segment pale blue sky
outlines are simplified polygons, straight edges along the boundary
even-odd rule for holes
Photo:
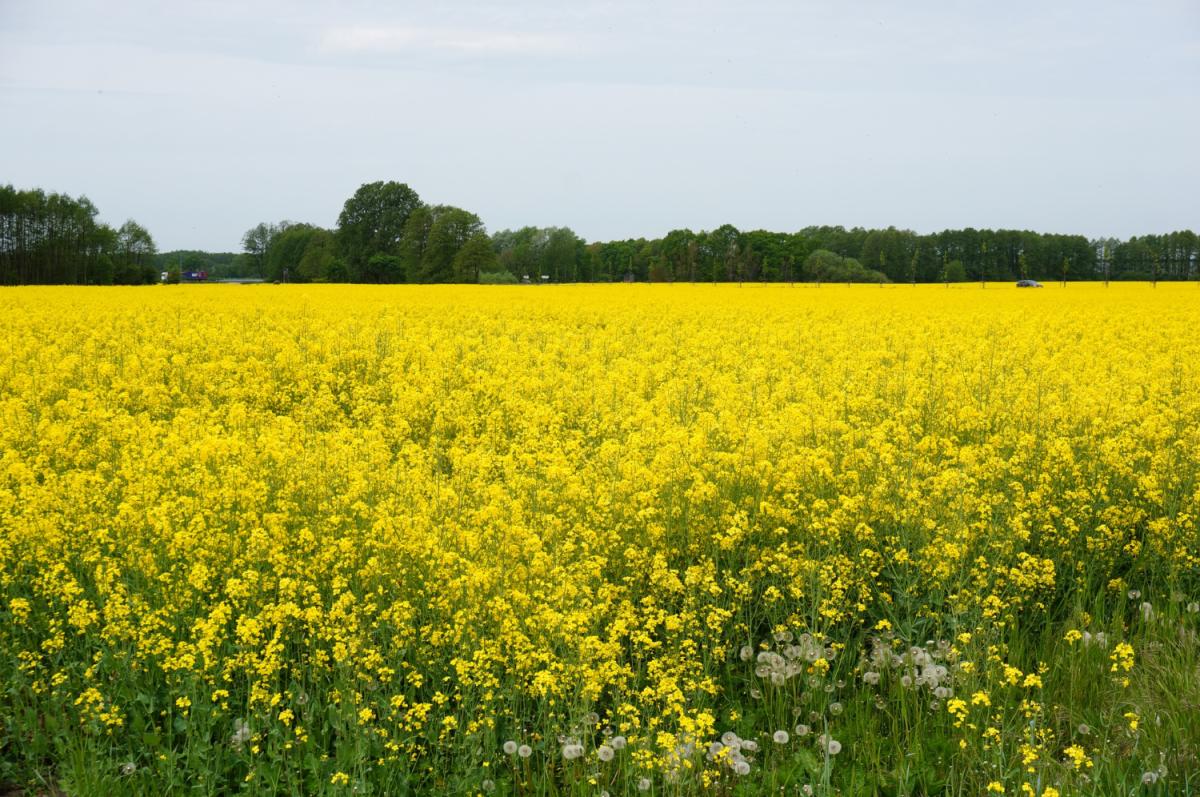
[[[426,201],[459,205],[479,214],[491,230],[524,225],[567,225],[590,240],[661,235],[675,227],[795,230],[811,224],[898,226],[926,232],[952,227],[1007,227],[1121,237],[1200,225],[1200,2],[1169,2],[550,2],[215,2],[0,0],[0,181],[90,196],[111,224],[133,217],[148,227],[162,249],[238,250],[241,233],[259,221],[293,220],[333,226],[343,201],[363,182],[391,179],[409,183]]]

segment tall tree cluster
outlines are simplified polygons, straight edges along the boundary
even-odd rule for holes
[[[491,245],[496,255],[496,272],[540,281],[544,276],[548,281],[559,282],[591,281],[593,276],[585,242],[567,227],[540,228],[536,227],[525,227],[515,231],[506,230],[495,233],[491,239]]]
[[[587,243],[568,227],[526,227],[489,234],[478,215],[459,207],[426,204],[406,183],[379,181],[362,185],[345,202],[334,229],[287,221],[259,223],[244,233],[241,255],[182,252],[157,257],[153,238],[132,220],[115,229],[96,221],[97,208],[86,198],[0,186],[0,284],[45,283],[143,283],[157,280],[160,270],[207,270],[214,276],[256,276],[275,281],[372,283],[681,281],[698,282],[790,281],[887,282],[951,282],[999,280],[1200,280],[1200,239],[1191,230],[1121,239],[970,228],[926,234],[895,228],[877,229],[812,226],[794,232],[742,231],[727,223],[710,231],[672,230],[662,237]]]
[[[1200,239],[1191,231],[1136,237],[1124,241],[1015,230],[960,229],[924,235],[891,227],[885,229],[845,228],[838,226],[807,227],[793,233],[758,230],[742,232],[728,224],[711,231],[673,230],[662,238],[601,242],[586,245],[588,263],[580,265],[579,273],[601,281],[629,278],[639,281],[780,281],[923,282],[1033,279],[1044,280],[1200,280]]]
[[[0,190],[0,284],[139,284],[157,281],[159,275],[155,261],[156,250],[154,240],[145,228],[131,220],[115,229],[96,220],[97,208],[89,199],[39,190],[19,190],[10,185],[1,185]]]
[[[378,182],[362,185],[344,204],[334,231],[292,222],[260,223],[243,235],[243,249],[263,277],[278,281],[343,281],[373,283],[397,283],[480,282],[481,276],[495,270],[496,254],[482,222],[477,215],[457,207],[425,204],[411,187],[398,182]]]
[[[337,229],[317,238],[305,237],[320,247],[321,257],[302,269],[305,248],[273,246],[285,230],[305,229],[304,236],[315,236],[319,228],[293,224],[259,225],[246,234],[246,251],[250,256],[275,265],[262,271],[276,280],[287,263],[293,279],[366,282],[542,282],[643,281],[738,282],[753,281],[864,282],[954,282],[1032,278],[1040,280],[1200,280],[1200,242],[1192,231],[1137,237],[1125,241],[1017,230],[959,229],[923,235],[893,227],[878,229],[811,226],[792,233],[761,230],[741,231],[728,223],[710,231],[672,230],[663,237],[587,243],[567,227],[527,227],[488,234],[477,215],[455,207],[424,204],[410,187],[397,183],[374,183],[362,186],[345,204]]]

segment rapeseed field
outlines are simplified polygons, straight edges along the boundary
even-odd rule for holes
[[[38,794],[401,794],[1176,795],[1200,792],[1200,292],[1196,285],[949,286],[673,285],[553,287],[199,286],[7,289],[0,299],[0,782]]]

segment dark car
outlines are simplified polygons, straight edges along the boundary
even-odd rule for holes
[[[1029,279],[1023,279],[1016,282],[1016,287],[1021,288],[1039,288],[1043,287],[1040,283],[1035,280]]]

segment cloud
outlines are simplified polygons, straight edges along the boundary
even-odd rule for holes
[[[572,38],[561,34],[532,32],[479,30],[459,28],[442,28],[407,26],[355,26],[333,28],[326,31],[321,40],[321,50],[331,53],[373,53],[442,52],[451,54],[482,55],[535,55],[562,54],[575,48]]]

